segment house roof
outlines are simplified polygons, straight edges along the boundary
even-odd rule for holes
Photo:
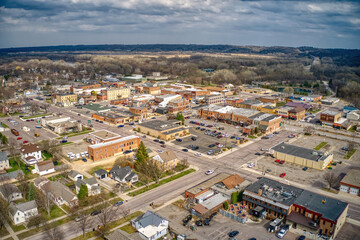
[[[79,173],[79,172],[75,170],[71,170],[68,174],[69,177],[74,178],[78,175],[84,176],[83,175]]]
[[[78,198],[76,196],[71,190],[61,183],[56,181],[49,181],[41,188],[43,188],[45,192],[51,192],[56,198],[60,197],[64,199],[64,201],[68,202],[69,204],[74,198]]]
[[[242,177],[237,174],[234,174],[230,176],[229,177],[224,179],[222,182],[228,189],[232,189],[233,188],[237,185],[240,184],[246,180],[242,178]]]
[[[224,196],[220,193],[216,194],[202,202],[201,205],[203,205],[206,209],[210,210],[214,208],[228,200],[228,198]]]
[[[222,181],[223,180],[230,176],[230,174],[226,173],[219,173],[213,177],[197,185],[186,190],[186,192],[188,192],[195,195],[209,188],[215,184]]]
[[[11,183],[6,183],[0,186],[0,191],[2,195],[6,198],[8,198],[10,194],[17,193],[21,193],[21,192],[16,185],[15,185]]]
[[[95,175],[99,175],[108,174],[108,172],[107,171],[103,169],[100,169],[94,172]]]
[[[171,161],[175,159],[177,159],[177,158],[176,154],[172,151],[168,151],[158,154],[163,161],[166,162]]]
[[[10,160],[9,159],[7,155],[6,152],[0,152],[0,162],[6,161]]]
[[[110,171],[110,173],[121,179],[125,178],[128,175],[132,172],[132,170],[129,166],[121,167],[121,168],[117,165],[115,165]]]
[[[0,183],[2,180],[13,179],[17,179],[20,175],[22,176],[25,174],[20,170],[15,170],[17,171],[9,172],[5,174],[0,175]]]
[[[341,181],[341,183],[349,184],[355,186],[360,186],[360,170],[354,169],[352,169],[348,171],[348,172],[345,176]]]
[[[159,226],[164,219],[155,213],[151,211],[147,211],[147,212],[137,218],[136,221],[144,228],[150,225],[155,226]]]
[[[292,113],[297,113],[302,112],[306,110],[304,107],[296,107],[290,110],[288,111]]]
[[[198,204],[194,206],[193,209],[194,210],[199,213],[202,214],[206,213],[208,210],[208,209],[203,206],[204,205]]]
[[[319,151],[311,149],[300,147],[295,145],[287,144],[283,142],[271,148],[274,150],[274,151],[294,156],[317,162],[319,161],[323,161],[327,157],[326,153]]]
[[[118,229],[116,230],[110,234],[106,236],[106,239],[109,240],[126,240],[131,239],[125,235],[119,230]]]
[[[93,178],[83,179],[78,179],[75,183],[75,185],[79,188],[80,188],[82,184],[87,185],[94,186],[94,185],[98,186],[98,183],[95,177],[91,177]]]
[[[9,210],[12,215],[14,215],[17,211],[18,210],[22,212],[23,212],[37,208],[37,205],[35,200],[31,200],[33,201],[25,202],[26,203],[13,204],[10,206],[10,210]]]
[[[37,165],[39,169],[40,172],[45,171],[52,169],[54,169],[54,165],[52,160],[47,160],[49,161],[38,162]]]
[[[22,154],[26,154],[36,152],[41,150],[39,146],[35,144],[29,143],[30,144],[23,145],[21,149],[20,150]]]
[[[133,177],[137,175],[136,173],[132,172],[124,179],[128,182],[133,178]]]

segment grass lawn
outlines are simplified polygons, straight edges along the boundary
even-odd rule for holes
[[[310,110],[307,112],[314,114],[319,112],[320,111],[322,110],[320,109],[316,110]]]
[[[120,229],[128,233],[128,234],[132,234],[136,232],[136,230],[130,223],[124,226],[120,227]]]
[[[357,127],[356,126],[352,126],[348,131],[353,132],[355,132]]]
[[[3,240],[13,240],[13,238],[11,237],[7,238]]]
[[[92,238],[97,236],[98,234],[98,232],[96,231],[89,231],[91,232],[87,232],[85,237],[84,239],[83,235],[73,238],[72,240],[84,240]]]
[[[41,207],[40,211],[45,218],[48,219],[48,220],[57,218],[62,216],[65,215],[65,212],[61,210],[58,206],[54,205],[55,206],[52,206],[50,213],[50,218],[48,215],[46,211],[42,208]]]
[[[9,160],[11,168],[6,170],[8,171],[6,172],[12,172],[18,170],[19,170],[19,166],[17,162],[12,158],[9,158]],[[31,171],[25,171],[26,167],[25,162],[24,164],[21,160],[20,165],[20,170],[22,170],[29,179],[36,177],[37,175],[31,173]],[[19,158],[21,157],[16,157]]]
[[[109,229],[111,229],[123,224],[126,222],[130,221],[130,220],[143,214],[143,212],[139,211],[137,211],[135,212],[131,214],[130,214],[124,218],[119,219],[110,223],[109,224]]]
[[[114,204],[119,201],[123,201],[123,199],[119,197],[118,197],[114,199],[113,199],[110,201],[108,202],[113,205]]]
[[[8,235],[9,233],[4,226],[0,231],[0,239],[4,236]]]
[[[23,225],[15,225],[11,224],[11,228],[12,228],[14,232],[17,232],[25,229],[27,228]]]
[[[71,144],[74,142],[67,142],[65,143],[58,144],[61,146]]]
[[[29,119],[40,117],[51,115],[50,113],[41,113],[43,114],[38,114],[30,116],[24,117],[21,119],[26,119],[24,120]]]
[[[59,137],[56,139],[63,139],[64,135],[65,136],[71,137],[85,134],[90,133],[95,131],[92,130],[85,130],[87,131],[77,132],[76,132],[64,134],[60,135],[63,137]]]
[[[280,107],[285,105],[287,103],[285,102],[278,102],[277,104],[276,102],[276,107]]]
[[[1,126],[4,128],[8,128],[8,127],[5,123],[1,122]]]
[[[43,151],[42,154],[43,155],[45,159],[43,160],[47,160],[53,157],[53,155],[45,151]]]
[[[248,136],[248,138],[256,139],[258,137],[254,136]]]
[[[195,169],[189,169],[187,170],[182,172],[167,178],[159,181],[159,183],[155,183],[150,185],[151,186],[141,188],[141,189],[134,191],[130,193],[128,193],[128,196],[135,196],[150,190],[155,188],[172,181],[182,177],[186,175],[196,171]]]
[[[314,149],[315,150],[319,150],[325,146],[326,144],[327,146],[327,142],[321,142],[321,143],[317,145]]]
[[[354,153],[355,153],[357,149],[352,149],[354,150],[348,151],[348,152],[344,158],[346,159],[350,159]]]
[[[106,168],[105,167],[101,165],[95,167],[89,172],[92,176],[93,175],[95,171],[102,169]]]

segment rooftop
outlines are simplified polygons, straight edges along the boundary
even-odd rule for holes
[[[283,142],[271,148],[275,151],[290,155],[314,161],[323,161],[328,155],[328,153],[306,148],[301,147],[284,143],[285,142]]]
[[[130,136],[122,137],[112,141],[106,142],[90,145],[89,147],[93,149],[105,146],[114,144],[133,139],[139,138],[138,136],[132,135],[128,135]]]
[[[321,114],[334,116],[340,113],[341,112],[330,110],[325,110],[325,111],[321,113]]]
[[[105,140],[109,140],[115,138],[119,138],[120,136],[121,135],[105,130],[101,130],[99,131],[98,131],[90,133],[90,135],[95,137],[98,138],[99,138],[104,141]]]
[[[203,205],[205,208],[210,210],[222,203],[228,200],[228,198],[224,196],[220,193],[215,195],[214,195],[211,197],[202,202],[201,205]]]
[[[147,121],[137,125],[141,127],[143,127],[141,126],[148,128],[159,131],[163,131],[172,130],[172,129],[182,127],[178,124],[175,123],[181,122],[177,120],[175,121],[168,121],[154,120],[152,121]]]
[[[90,103],[83,106],[83,108],[85,108],[89,110],[97,112],[100,111],[107,111],[111,110],[111,108],[98,104]]]
[[[211,178],[197,185],[186,190],[186,192],[188,192],[195,195],[209,188],[215,184],[222,181],[232,175],[222,172]]]
[[[342,178],[341,183],[343,183],[355,186],[360,186],[360,170],[356,169],[350,169],[343,179]]]

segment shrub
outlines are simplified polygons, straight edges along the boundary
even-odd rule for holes
[[[229,208],[228,202],[224,202],[223,205],[224,209],[226,210],[230,209]]]
[[[78,195],[78,199],[81,200],[85,199],[88,195],[88,189],[86,185],[82,184],[79,191]]]
[[[238,202],[239,200],[239,193],[237,192],[233,192],[231,195],[231,203],[233,204]]]

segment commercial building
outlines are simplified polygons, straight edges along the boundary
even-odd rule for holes
[[[277,114],[278,112],[279,107],[268,105],[261,107],[260,112],[273,114]]]
[[[293,107],[302,107],[306,109],[307,110],[311,109],[312,107],[312,105],[306,103],[300,102],[288,102],[284,105],[286,106]]]
[[[225,102],[225,96],[222,94],[213,94],[205,96],[204,100],[206,104],[224,104]]]
[[[122,124],[137,121],[141,121],[144,119],[148,118],[147,108],[133,107],[132,107],[128,109],[130,110],[124,110],[110,111],[103,113],[93,113],[91,117],[100,121],[105,121],[114,124]]]
[[[88,150],[89,158],[94,161],[96,161],[108,158],[114,156],[118,155],[124,152],[124,151],[136,149],[140,144],[140,138],[137,136],[133,135],[129,135],[129,136],[117,138],[113,137],[107,138],[105,138],[106,136],[103,138],[105,141],[95,144],[88,146]],[[115,140],[110,140],[110,139],[114,139]]]
[[[282,118],[282,117],[273,114],[265,113],[259,113],[249,117],[253,122],[251,123],[256,126],[257,126],[259,130],[263,133],[270,133],[275,131],[279,129],[281,124]]]
[[[110,101],[113,100],[117,99],[128,98],[130,95],[130,88],[110,88],[101,92],[106,95],[106,100]]]
[[[270,97],[262,97],[256,98],[259,100],[264,103],[275,103],[275,104],[281,101],[282,100],[278,97],[268,96]]]
[[[339,112],[331,110],[326,110],[323,112],[321,112],[320,117],[321,122],[328,125],[332,125],[340,119],[342,115],[341,112]]]
[[[311,149],[300,147],[282,142],[279,144],[271,148],[271,151],[273,151],[273,156],[278,159],[283,160],[286,162],[291,163],[297,164],[302,166],[311,168],[319,170],[322,170],[328,166],[333,160],[333,155],[327,152],[323,152]]]
[[[264,103],[258,100],[246,100],[242,102],[241,102],[236,105],[236,107],[243,108],[251,109],[256,110],[260,110],[264,104],[262,104]]]
[[[243,193],[243,200],[250,210],[254,210],[258,206],[264,208],[267,213],[267,217],[271,219],[280,218],[285,218],[287,224],[290,224],[292,228],[300,233],[307,232],[313,236],[320,235],[335,238],[338,233],[345,222],[348,208],[348,204],[344,202],[325,196],[302,189],[286,184],[281,183],[274,180],[263,177],[246,188]]]
[[[168,113],[175,113],[184,111],[190,107],[190,104],[189,100],[182,98],[183,99],[178,99],[170,101],[169,102],[167,105]]]
[[[57,94],[54,96],[53,97],[53,103],[59,106],[65,107],[75,105],[73,104],[77,104],[78,100],[78,98],[76,94],[73,94],[70,93],[66,94]]]
[[[288,111],[288,119],[296,120],[300,120],[304,118],[305,118],[306,111],[305,108],[301,107],[296,107]]]
[[[330,98],[323,99],[321,100],[321,104],[327,105],[331,105],[336,103],[340,101],[338,98],[334,98],[330,97]]]
[[[58,134],[68,133],[71,132],[78,131],[82,131],[82,124],[78,122],[73,120],[72,121],[70,117],[52,117],[48,118],[45,118],[41,119],[41,122],[42,126],[46,127],[52,131],[53,131]]]
[[[152,121],[147,121],[137,125],[137,126],[140,130],[140,132],[156,137],[160,137],[160,139],[166,140],[170,140],[187,135],[188,133],[189,135],[189,130],[188,128],[181,125],[181,121],[175,120],[167,121],[156,120]]]
[[[360,196],[360,170],[354,169],[352,169],[348,171],[348,172],[345,176],[340,182],[340,193],[344,193],[349,194],[356,196]]]
[[[87,104],[83,106],[82,107],[90,111],[90,112],[99,113],[103,113],[111,110],[111,108],[109,108],[109,107],[94,103],[90,103],[88,104]]]
[[[237,104],[244,101],[244,99],[237,97],[227,97],[225,101],[226,105],[235,107],[236,105]]]

